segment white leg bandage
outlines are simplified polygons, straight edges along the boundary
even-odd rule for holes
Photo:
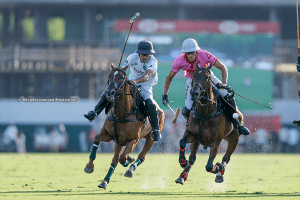
[[[190,92],[192,88],[191,86],[192,80],[193,79],[187,78],[186,83],[186,89],[185,100],[185,104],[186,108],[190,110],[192,107],[193,103]]]

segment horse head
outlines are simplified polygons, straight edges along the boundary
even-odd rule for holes
[[[196,66],[197,66],[197,70],[194,72],[193,76],[191,94],[192,100],[195,101],[201,98],[205,97],[206,92],[207,92],[211,85],[211,79],[210,77],[212,65],[211,63],[210,66],[206,68],[207,67],[200,67],[198,62]]]
[[[120,92],[127,80],[127,76],[126,71],[128,67],[129,66],[127,66],[123,68],[116,68],[112,63],[111,65],[111,72],[109,75],[107,91],[106,96],[107,100],[111,102],[114,102],[116,98],[120,95]]]

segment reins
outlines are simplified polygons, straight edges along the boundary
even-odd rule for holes
[[[205,96],[206,91],[210,88],[212,87],[211,84],[212,80],[211,82],[210,75],[209,78],[203,90],[202,87],[199,83],[197,83],[193,84],[193,82],[192,82],[192,86],[196,85],[200,87],[200,93],[199,97],[195,100],[194,101],[193,108],[192,113],[193,111],[193,117],[199,120],[200,121],[199,126],[199,132],[198,137],[201,144],[203,144],[202,133],[202,129],[203,121],[207,119],[219,117],[221,113],[221,111],[222,113],[220,104],[218,104],[217,99],[218,101],[217,94],[216,94],[212,91],[209,91],[208,95],[212,92],[213,92],[214,96],[216,99],[216,101]],[[200,114],[197,110],[197,104],[198,102],[200,106],[204,107],[212,103],[213,104],[215,105],[213,109],[208,115],[204,115]],[[201,99],[203,99],[210,102],[203,104],[201,103]],[[217,111],[214,115],[213,113],[217,110]]]
[[[115,111],[110,110],[109,116],[110,116],[108,120],[110,121],[114,121],[114,130],[115,134],[116,142],[119,146],[125,146],[119,143],[119,138],[117,130],[117,122],[123,123],[141,121],[145,121],[145,119],[139,119],[138,117],[140,112],[139,111],[139,101],[138,99],[140,95],[138,90],[136,86],[129,81],[127,79],[126,72],[123,70],[119,68],[114,68],[121,71],[125,74],[125,77],[120,86],[115,86],[118,85],[113,82],[110,82],[108,87],[114,87],[117,91],[115,101],[111,102],[113,105],[114,109],[113,110]],[[133,102],[137,104],[132,106],[133,108],[131,112],[127,112],[122,109],[119,105],[119,104],[123,104],[130,103]],[[123,92],[125,92],[125,89],[126,83],[130,84],[134,87],[134,93],[121,93],[120,91],[123,87]],[[132,100],[125,102],[117,101],[117,100],[120,96],[124,96],[126,95],[130,95],[132,96]],[[125,114],[126,115],[122,118],[118,118],[117,115],[117,110],[118,108],[121,112]],[[132,115],[136,115],[136,119],[125,119],[128,117]]]

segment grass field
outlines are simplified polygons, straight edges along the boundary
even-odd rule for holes
[[[79,199],[128,199],[132,200],[155,199],[245,199],[295,199],[300,200],[300,154],[233,154],[230,162],[226,169],[224,183],[214,183],[215,175],[206,172],[205,167],[208,156],[207,154],[198,154],[196,162],[190,171],[188,179],[183,186],[174,182],[179,176],[182,170],[178,163],[178,158],[177,154],[151,154],[147,155],[146,160],[137,168],[132,179],[127,178],[123,176],[127,169],[120,165],[118,165],[106,190],[100,189],[97,186],[104,178],[110,166],[112,154],[104,154],[98,153],[95,162],[95,171],[91,174],[86,174],[83,169],[88,160],[89,154],[29,154],[23,155],[2,153],[0,156],[0,199],[20,199],[24,200],[29,199],[70,199],[74,200]],[[223,155],[221,152],[215,161],[220,161]],[[136,158],[136,154],[130,155]]]

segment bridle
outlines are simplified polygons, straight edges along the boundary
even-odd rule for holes
[[[199,103],[202,107],[203,106],[207,105],[212,102],[216,103],[215,101],[210,99],[205,96],[206,91],[210,88],[212,80],[211,79],[210,75],[211,73],[209,69],[205,68],[200,68],[200,70],[207,70],[209,73],[209,75],[205,82],[205,85],[202,87],[200,83],[194,83],[193,80],[191,85],[193,89],[194,86],[199,86],[200,90],[199,96],[198,97],[195,101]],[[208,101],[208,103],[204,104],[201,103],[201,99]],[[198,70],[197,71],[198,73]]]
[[[127,80],[127,75],[125,71],[123,69],[119,68],[114,68],[111,72],[109,76],[113,73],[113,72],[118,71],[122,72],[124,74],[121,84],[119,86],[113,81],[109,82],[109,78],[108,80],[108,84],[107,88],[111,87],[115,89],[116,89],[116,97],[119,97],[121,93],[120,92],[120,91],[123,87],[125,84]]]
[[[120,85],[119,86],[113,81],[109,82],[109,79],[108,81],[108,85],[107,89],[110,87],[116,89],[116,93],[115,96],[114,101],[109,102],[116,108],[112,110],[110,110],[109,119],[107,120],[115,122],[114,123],[114,128],[116,143],[121,146],[123,146],[126,144],[120,144],[119,139],[119,137],[117,129],[117,123],[125,123],[129,122],[144,121],[145,123],[145,119],[139,117],[140,110],[139,109],[139,103],[136,99],[140,98],[139,91],[136,85],[132,84],[130,80],[127,80],[127,75],[125,71],[123,69],[119,68],[114,68],[110,74],[109,76],[115,72],[118,71],[122,72],[124,75]],[[127,112],[120,107],[120,104],[124,104],[132,102],[136,102],[136,104],[132,110],[131,112]],[[127,82],[132,85],[135,89],[133,93],[122,93],[121,90],[124,86]],[[123,102],[117,101],[117,97],[119,97],[122,95],[131,95],[133,99],[127,102]],[[125,115],[120,118],[117,115],[117,109],[119,109]],[[136,118],[130,119],[126,118],[130,116],[135,114]]]
[[[194,73],[199,73],[200,70],[207,70],[209,74],[208,77],[205,82],[205,85],[202,87],[200,83],[193,83],[193,80],[192,83],[192,87],[197,86],[199,86],[200,89],[200,93],[198,97],[194,100],[193,109],[193,118],[198,119],[199,121],[199,134],[196,136],[198,137],[201,144],[203,144],[202,133],[202,126],[204,121],[208,119],[219,117],[222,111],[221,112],[221,107],[219,103],[218,105],[218,98],[216,98],[216,100],[208,98],[210,93],[207,94],[209,95],[205,95],[211,86],[212,81],[211,78],[211,72],[209,69],[205,68],[200,68],[199,70],[197,69],[198,70]],[[197,109],[196,103],[197,103],[203,107],[212,103],[214,104],[213,108],[208,111],[208,114],[203,114],[203,112],[199,112]],[[206,101],[209,103],[203,104],[201,102],[202,99]],[[214,91],[210,91],[208,92],[212,92]]]

